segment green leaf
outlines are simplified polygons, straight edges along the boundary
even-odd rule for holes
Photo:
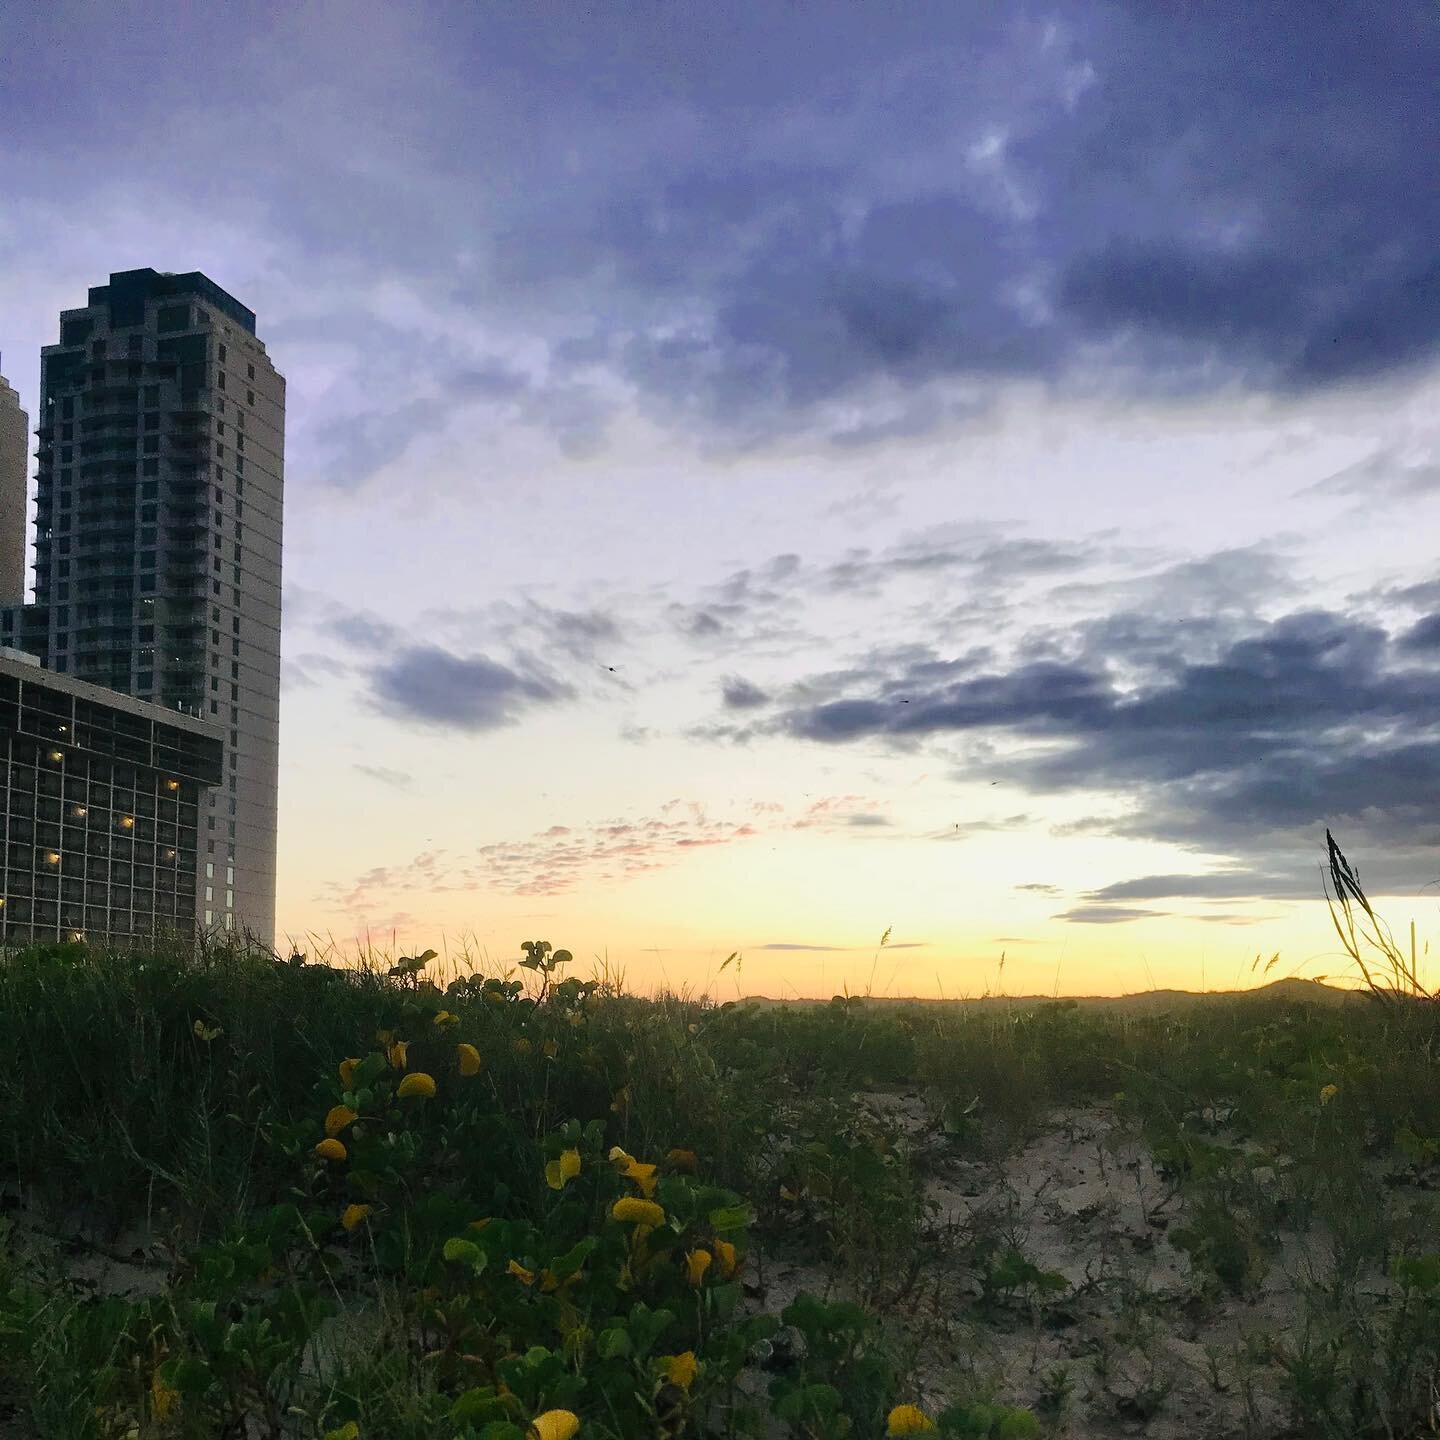
[[[459,1237],[452,1237],[445,1242],[443,1249],[443,1257],[447,1262],[467,1264],[477,1271],[483,1270],[487,1262],[487,1256],[480,1246],[469,1240]]]
[[[747,1228],[754,1222],[754,1211],[747,1205],[739,1205],[711,1209],[708,1218],[711,1226],[718,1234]]]
[[[616,1327],[602,1331],[598,1338],[596,1347],[599,1357],[607,1360],[621,1358],[633,1354],[634,1347],[628,1332],[622,1328]]]
[[[483,1422],[503,1418],[505,1411],[504,1402],[498,1396],[492,1386],[470,1388],[459,1396],[451,1407],[449,1419],[455,1424],[460,1425]]]

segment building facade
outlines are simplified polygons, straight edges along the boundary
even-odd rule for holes
[[[25,592],[25,537],[29,436],[28,416],[21,407],[18,395],[0,372],[0,602],[17,604],[23,601]]]
[[[39,656],[46,667],[221,726],[223,775],[200,814],[196,896],[202,927],[248,931],[268,945],[274,943],[285,383],[256,334],[255,315],[201,273],[163,274],[147,269],[111,274],[109,284],[90,288],[87,305],[60,314],[60,342],[42,349],[33,605],[0,609],[0,641]]]
[[[200,828],[205,796],[223,777],[222,727],[49,671],[32,657],[0,648],[0,826],[4,827],[3,864],[0,868],[0,939],[8,946],[43,940],[79,939],[116,944],[195,932],[199,879],[206,867]]]

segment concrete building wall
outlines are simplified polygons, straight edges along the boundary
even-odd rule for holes
[[[29,419],[21,407],[18,394],[0,374],[0,603],[18,603],[23,601],[25,589],[26,529],[29,435]]]
[[[142,943],[157,936],[194,934],[199,823],[204,794],[221,778],[221,728],[45,669],[28,656],[0,649],[0,945],[18,945],[41,939],[85,939],[102,943]]]
[[[60,344],[44,347],[36,528],[36,602],[23,616],[0,615],[16,643],[41,652],[47,665],[218,723],[224,738],[223,777],[202,808],[197,881],[199,920],[205,928],[245,930],[273,945],[278,774],[279,662],[285,384],[256,335],[254,315],[202,274],[164,275],[148,270],[112,274],[109,285],[91,288],[87,306],[61,313]]]

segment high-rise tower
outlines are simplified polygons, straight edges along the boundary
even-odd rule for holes
[[[203,927],[245,929],[271,945],[274,929],[285,382],[256,336],[254,314],[201,273],[171,274],[145,269],[112,274],[108,285],[90,288],[87,306],[60,314],[60,343],[42,349],[34,605],[0,614],[0,640],[36,652],[50,668],[219,723],[225,732],[223,774],[201,817],[196,906]]]
[[[19,603],[23,600],[25,587],[25,528],[27,487],[28,417],[20,405],[19,396],[0,373],[0,603]]]

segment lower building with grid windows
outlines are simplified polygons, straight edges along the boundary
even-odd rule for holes
[[[223,731],[219,726],[44,669],[32,657],[0,647],[0,793],[3,797],[3,870],[0,874],[0,935],[9,947],[37,940],[84,939],[93,943],[124,944],[172,935],[189,936],[208,922],[199,887],[218,878],[199,867],[199,817],[206,792],[222,780]]]

